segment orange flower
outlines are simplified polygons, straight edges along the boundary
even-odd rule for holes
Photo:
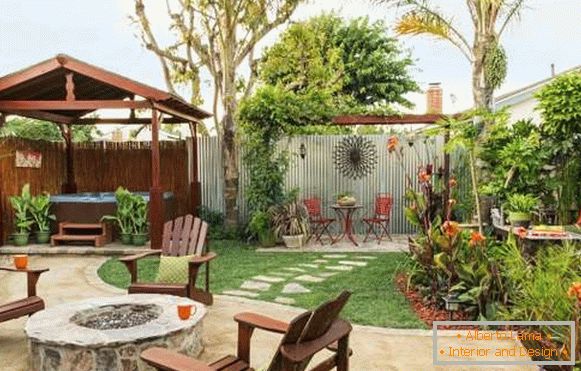
[[[419,175],[420,182],[425,183],[429,182],[431,179],[431,175],[426,172],[427,171],[421,171]]]
[[[452,188],[456,187],[457,185],[458,184],[456,179],[455,178],[451,178],[448,183],[449,187]]]
[[[458,223],[456,222],[450,221],[446,221],[443,225],[443,230],[445,234],[449,237],[454,237],[460,232],[460,228]]]
[[[475,231],[474,230],[471,234],[471,239],[470,237],[469,245],[472,247],[474,247],[481,244],[482,243],[486,240],[486,237],[479,232]]]
[[[581,227],[581,209],[579,212],[579,216],[577,222],[576,220],[576,225],[577,227]]]
[[[399,143],[399,140],[397,136],[394,135],[389,137],[387,145],[388,152],[391,153],[395,151]]]
[[[528,233],[527,229],[523,227],[520,227],[516,229],[516,234],[517,234],[519,238],[524,239],[527,237]]]
[[[578,301],[580,301],[581,303],[581,282],[574,282],[570,287],[567,292],[568,296],[571,297],[576,297]]]

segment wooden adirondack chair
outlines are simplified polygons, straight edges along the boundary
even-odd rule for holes
[[[254,370],[250,366],[250,342],[252,334],[255,329],[260,329],[284,335],[267,370],[272,371],[292,370],[297,371],[306,370],[307,365],[315,354],[324,349],[331,350],[334,354],[310,370],[321,371],[336,368],[340,371],[348,371],[348,360],[352,352],[348,346],[349,335],[352,329],[351,325],[347,321],[337,318],[351,294],[345,290],[335,299],[323,304],[313,311],[303,313],[296,317],[289,323],[280,321],[254,313],[240,313],[233,318],[238,324],[238,357],[227,356],[209,365],[179,353],[163,348],[149,348],[141,353],[141,358],[148,364],[161,370],[189,371],[244,370]]]
[[[120,258],[121,262],[125,264],[131,275],[131,283],[128,289],[129,294],[138,293],[145,293],[166,294],[187,297],[208,305],[212,305],[213,297],[209,288],[209,262],[216,257],[215,253],[208,251],[208,243],[207,238],[208,224],[200,219],[187,215],[165,223],[163,232],[162,249]],[[143,283],[138,282],[137,261],[142,258],[154,255],[177,256],[196,255],[189,263],[189,282],[185,284]],[[205,290],[201,290],[195,286],[199,269],[204,264],[206,264],[205,277]]]
[[[10,267],[0,267],[0,270],[12,272],[23,272],[27,273],[27,281],[28,297],[23,299],[14,301],[0,306],[0,322],[2,322],[21,317],[21,316],[30,315],[44,309],[45,305],[44,301],[36,295],[36,284],[41,274],[49,270],[48,268],[32,269],[34,268],[18,269]]]

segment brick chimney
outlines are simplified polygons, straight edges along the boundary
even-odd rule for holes
[[[443,90],[440,83],[430,83],[428,89],[426,93],[427,102],[426,111],[427,114],[439,114],[443,113]]]

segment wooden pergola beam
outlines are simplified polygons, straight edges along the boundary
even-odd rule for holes
[[[56,59],[51,59],[31,67],[24,71],[19,73],[14,73],[1,79],[0,82],[0,91],[5,90],[22,83],[43,75],[56,69],[62,66],[60,64]]]
[[[198,122],[199,118],[190,115],[179,111],[160,103],[154,102],[153,103],[153,107],[163,112],[182,119],[187,121],[185,122]]]
[[[12,115],[32,118],[40,120],[53,122],[59,124],[68,124],[72,122],[73,118],[63,115],[53,113],[49,112],[35,111],[29,111],[12,110],[4,112],[8,115]]]
[[[74,121],[74,125],[83,125],[106,124],[135,124],[144,125],[151,124],[151,119],[147,118],[82,118]],[[172,117],[167,117],[169,118],[164,118],[163,123],[166,124],[185,124],[189,121],[180,118]]]
[[[122,109],[126,108],[133,109],[138,109],[151,108],[151,103],[147,101],[106,100],[86,100],[67,101],[57,100],[39,100],[41,101],[28,100],[14,101],[0,100],[0,111],[14,111],[18,110],[22,111],[63,110],[68,110],[72,111],[77,110],[117,109]]]

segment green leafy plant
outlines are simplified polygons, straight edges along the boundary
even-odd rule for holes
[[[252,216],[248,225],[248,229],[253,236],[257,236],[260,242],[264,246],[270,246],[276,244],[276,237],[273,230],[271,220],[271,216],[268,212],[262,211],[256,211]]]
[[[135,235],[144,235],[148,233],[148,203],[144,197],[140,195],[134,194],[131,195],[132,207],[131,220],[133,228],[132,233]]]
[[[32,198],[30,204],[30,213],[39,232],[48,232],[50,229],[50,221],[56,220],[55,215],[50,214],[50,208],[51,204],[50,199],[50,195],[46,193],[33,197]]]
[[[10,202],[12,207],[14,211],[14,221],[17,233],[22,234],[28,234],[34,222],[32,218],[30,213],[30,209],[32,198],[29,184],[25,184],[23,187],[19,196],[10,196]]]
[[[522,213],[530,213],[537,207],[538,203],[538,198],[532,195],[528,194],[514,194],[508,196],[507,201],[505,204],[505,209],[511,212]]]
[[[122,234],[131,234],[134,228],[133,224],[134,202],[133,203],[132,193],[126,189],[122,187],[118,187],[115,193],[116,203],[117,208],[115,215],[107,215],[102,217],[102,220],[114,221],[117,225],[119,229]]]

